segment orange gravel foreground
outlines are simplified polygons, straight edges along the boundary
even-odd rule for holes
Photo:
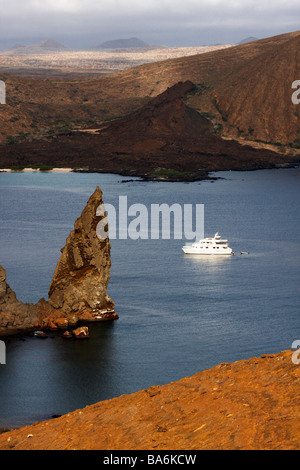
[[[231,364],[225,363],[170,384],[158,386],[98,403],[57,418],[5,433],[0,435],[0,450],[6,450],[167,450],[238,449],[247,450],[280,449],[285,450],[300,449],[300,366],[292,362],[293,350],[240,361]]]

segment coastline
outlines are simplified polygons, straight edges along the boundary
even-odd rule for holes
[[[28,167],[18,169],[6,168],[0,168],[0,173],[27,173],[31,172],[36,173],[72,173],[113,174],[130,178],[140,178],[136,180],[121,181],[125,183],[132,181],[153,182],[182,182],[189,183],[200,181],[209,181],[213,182],[223,178],[216,175],[220,172],[233,171],[249,172],[262,170],[279,169],[292,169],[300,167],[300,159],[299,161],[282,163],[283,164],[267,165],[265,166],[259,165],[247,168],[242,167],[226,168],[220,168],[202,169],[197,172],[178,172],[171,169],[162,169],[162,174],[155,174],[155,172],[148,172],[134,171],[130,169],[127,171],[120,171],[108,168],[106,169],[88,168],[56,167],[49,169],[44,169]]]
[[[47,170],[42,170],[39,168],[35,168],[27,167],[29,168],[25,168],[17,170],[9,168],[6,168],[0,169],[0,172],[13,172],[11,173],[20,172],[70,172],[75,171],[71,168],[54,168]]]

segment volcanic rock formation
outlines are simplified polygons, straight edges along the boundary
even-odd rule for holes
[[[98,207],[103,207],[102,193],[98,186],[80,216],[75,223],[74,229],[70,234],[62,251],[61,257],[56,268],[49,292],[49,300],[41,299],[35,304],[25,304],[16,299],[16,295],[6,282],[6,273],[4,268],[0,266],[0,335],[25,329],[66,329],[77,324],[80,320],[91,321],[113,320],[119,318],[114,311],[114,303],[107,294],[107,286],[109,281],[111,263],[109,238],[99,239],[96,231],[98,223],[104,218],[105,213],[102,208],[101,216],[97,211]]]
[[[49,292],[49,302],[52,307],[60,312],[62,317],[75,312],[80,318],[101,317],[105,314],[114,312],[114,304],[107,294],[107,286],[109,281],[111,264],[110,253],[110,243],[108,237],[100,241],[96,232],[97,225],[104,216],[97,215],[97,209],[102,203],[102,192],[98,186],[87,204],[80,217],[76,220],[74,229],[70,234],[62,251],[61,257],[56,268]]]
[[[17,299],[15,292],[10,287],[7,282],[5,269],[0,265],[0,332],[8,328],[11,330],[21,328],[22,326],[27,327],[32,326],[38,319],[38,312],[35,305],[27,303],[23,303]]]

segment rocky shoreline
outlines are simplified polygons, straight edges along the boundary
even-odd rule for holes
[[[40,299],[36,304],[24,303],[19,301],[7,282],[5,269],[0,265],[0,337],[39,330],[46,331],[74,329],[79,322],[108,321],[119,319],[114,309],[114,303],[107,293],[107,288],[110,277],[111,260],[110,255],[110,242],[108,237],[102,240],[98,236],[96,231],[98,223],[104,218],[105,211],[98,215],[97,209],[103,205],[102,192],[98,186],[95,191],[89,199],[81,215],[75,222],[74,229],[70,234],[63,249],[49,289],[48,300]]]
[[[104,170],[100,170],[96,168],[55,168],[48,170],[44,170],[43,172],[61,173],[65,172],[84,173],[89,173],[93,174],[97,173],[104,174],[115,174],[124,177],[136,178],[137,179],[124,180],[120,182],[125,183],[134,181],[149,182],[182,182],[191,183],[199,181],[216,181],[223,178],[218,176],[211,176],[212,173],[217,174],[222,171],[257,171],[267,169],[289,169],[298,168],[300,164],[300,156],[293,156],[294,161],[278,163],[274,164],[270,163],[264,165],[260,164],[247,168],[235,166],[235,168],[230,167],[216,170],[205,170],[189,173],[174,172],[168,168],[160,169],[161,175],[153,173],[145,173],[131,169],[122,172],[117,170],[110,169]],[[3,172],[11,173],[20,172],[37,172],[41,170],[28,167],[27,168],[16,170],[6,168],[0,169],[0,173]]]

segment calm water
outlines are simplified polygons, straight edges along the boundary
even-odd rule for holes
[[[291,348],[292,342],[300,337],[299,307],[300,243],[300,169],[250,172],[235,172],[219,173],[224,179],[211,183],[146,183],[138,181],[122,183],[123,178],[116,175],[32,173],[0,174],[1,214],[1,240],[0,263],[6,268],[8,281],[20,300],[34,302],[47,294],[60,251],[74,223],[97,184],[102,188],[105,203],[118,204],[119,195],[128,195],[128,204],[175,203],[205,204],[205,236],[213,235],[217,231],[230,240],[236,255],[224,259],[187,257],[181,252],[182,240],[112,240],[112,267],[109,293],[115,302],[120,319],[114,323],[90,325],[91,338],[87,341],[65,341],[55,332],[45,340],[27,336],[6,340],[7,364],[0,366],[0,426],[19,426],[77,409],[101,400],[179,379],[222,362],[229,362]],[[243,250],[249,251],[250,255],[240,255]]]

